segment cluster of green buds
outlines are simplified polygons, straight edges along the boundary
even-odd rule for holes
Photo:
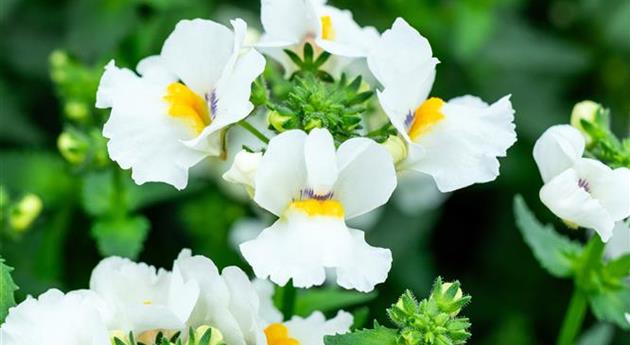
[[[186,338],[181,332],[177,332],[170,336],[161,331],[155,332],[146,332],[137,337],[136,338],[132,332],[127,336],[119,334],[115,334],[112,338],[112,345],[199,345],[226,345],[224,341],[223,336],[219,330],[215,328],[207,326],[200,326],[195,330],[190,328]]]
[[[99,132],[105,115],[98,110],[94,109],[94,98],[101,73],[100,69],[90,68],[71,59],[65,52],[57,50],[52,52],[49,59],[50,63],[51,77],[62,104],[63,113],[66,120],[65,129],[58,138],[57,145],[62,156],[71,164],[77,166],[93,165],[100,166],[107,164],[106,141]]]
[[[271,98],[267,104],[270,111],[268,115],[268,121],[270,129],[280,132],[292,129],[301,129],[307,132],[315,128],[327,128],[336,140],[340,142],[359,135],[358,131],[361,129],[362,114],[367,110],[367,102],[374,94],[365,85],[360,76],[350,81],[345,74],[337,80],[319,68],[326,62],[330,56],[326,51],[315,58],[311,44],[305,44],[302,59],[295,53],[287,50],[286,52],[298,68],[288,81],[289,85],[280,91],[272,92]],[[282,90],[289,90],[285,95]]]
[[[398,344],[403,345],[450,345],[465,344],[472,334],[468,330],[471,325],[468,318],[458,316],[462,308],[470,302],[471,297],[463,294],[459,282],[443,283],[440,277],[434,283],[430,297],[419,302],[410,291],[406,291],[396,303],[388,310],[388,314],[393,323],[399,328],[398,339]]]
[[[0,186],[0,221],[7,232],[12,235],[18,235],[28,230],[33,224],[42,212],[43,207],[43,203],[41,199],[38,195],[31,193],[24,194],[18,199],[12,200],[8,191],[2,186]]]
[[[626,167],[630,168],[630,138],[621,140],[610,130],[610,111],[600,104],[587,100],[577,103],[574,107],[571,116],[571,125],[579,130],[585,137],[588,154],[613,168],[622,167]]]

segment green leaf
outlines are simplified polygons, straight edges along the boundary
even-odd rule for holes
[[[583,250],[582,246],[556,233],[553,227],[549,225],[543,225],[537,220],[528,208],[523,198],[519,195],[514,198],[514,211],[516,219],[516,223],[522,234],[525,241],[532,250],[539,263],[552,275],[558,277],[567,277],[572,276],[575,272],[575,265]]]
[[[605,268],[606,273],[610,276],[617,278],[622,278],[630,276],[630,254],[626,254],[611,261],[608,264]]]
[[[344,290],[337,288],[322,288],[324,289],[312,290],[307,290],[298,295],[295,308],[295,314],[301,316],[305,317],[318,310],[324,312],[333,311],[359,304],[365,303],[373,299],[378,295],[374,292],[368,293],[367,294],[354,291]]]
[[[323,342],[327,345],[397,345],[397,331],[395,330],[384,327],[379,327],[369,330],[362,330],[350,333],[325,337]]]
[[[625,285],[620,288],[613,290],[604,290],[603,292],[590,296],[590,303],[593,313],[597,318],[599,320],[614,323],[619,327],[626,330],[630,330],[630,325],[626,320],[625,315],[630,309],[630,286]]]
[[[113,173],[110,169],[109,170],[101,171],[92,172],[86,175],[83,182],[82,197],[82,204],[85,211],[92,216],[101,216],[111,211],[111,207],[114,199],[115,192],[113,184]]]
[[[3,323],[8,313],[9,308],[15,306],[15,302],[14,293],[18,288],[14,282],[11,276],[10,272],[13,271],[13,268],[4,264],[5,260],[0,256],[0,324]]]
[[[143,244],[151,224],[144,216],[134,216],[136,217],[109,219],[98,220],[93,226],[91,230],[92,235],[97,242],[97,246],[101,255],[106,256],[110,256],[114,255],[136,259],[143,247]]]

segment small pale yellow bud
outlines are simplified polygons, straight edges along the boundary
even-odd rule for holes
[[[24,231],[30,227],[34,220],[38,217],[42,210],[43,204],[40,198],[34,194],[28,194],[15,204],[11,210],[9,216],[9,225],[15,230],[20,231]]]
[[[390,153],[395,165],[402,161],[407,157],[408,153],[407,145],[403,139],[396,135],[390,135],[386,141],[381,145]]]
[[[72,120],[81,121],[86,119],[89,115],[89,111],[87,105],[83,102],[74,101],[70,101],[65,104],[64,111],[67,116]]]
[[[86,139],[74,132],[70,131],[71,132],[64,132],[58,137],[57,144],[59,150],[62,156],[69,162],[77,165],[83,163],[86,158],[89,147]]]
[[[198,343],[199,341],[208,330],[211,330],[211,336],[210,341],[208,345],[217,345],[223,342],[224,339],[222,334],[218,329],[204,325],[199,327],[195,330],[195,338]],[[189,340],[188,345],[192,345]]]
[[[267,115],[267,121],[275,130],[279,132],[283,132],[287,130],[283,127],[286,122],[290,120],[290,116],[284,115],[282,115],[276,111],[269,111]]]
[[[571,125],[580,131],[584,136],[587,142],[587,144],[591,142],[592,138],[588,134],[583,127],[581,122],[584,120],[588,122],[595,122],[597,114],[601,111],[602,107],[601,105],[590,100],[586,100],[578,103],[573,108],[571,116]]]

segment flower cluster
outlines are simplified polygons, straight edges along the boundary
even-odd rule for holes
[[[304,288],[323,284],[329,270],[341,287],[367,292],[386,280],[392,261],[391,251],[366,244],[363,231],[349,228],[345,221],[369,212],[386,203],[396,188],[398,174],[408,172],[431,176],[439,191],[446,192],[493,180],[499,175],[499,160],[516,140],[513,121],[514,111],[507,95],[491,105],[474,96],[465,96],[446,101],[430,95],[438,61],[433,55],[429,42],[400,17],[382,36],[375,28],[358,26],[349,11],[339,10],[320,1],[263,0],[260,17],[264,31],[258,43],[246,44],[247,25],[240,18],[232,21],[233,31],[210,20],[182,20],[165,42],[160,54],[140,61],[137,75],[110,62],[101,80],[97,97],[97,107],[113,109],[103,130],[110,157],[125,169],[130,169],[137,184],[152,181],[166,182],[180,189],[187,186],[189,169],[208,156],[233,157],[233,166],[223,175],[226,181],[244,185],[254,202],[279,218],[254,239],[241,244],[240,250],[259,278],[269,278],[281,286],[292,280],[295,286]],[[235,147],[227,133],[237,123],[253,133],[266,145],[259,151],[227,152],[227,147]],[[274,137],[270,138],[246,120],[255,106],[268,111],[266,125]],[[282,65],[285,77],[269,77],[269,84],[261,77],[266,64],[263,54]],[[371,117],[386,114],[386,121],[378,128],[370,128]],[[355,75],[350,83],[347,75]]]
[[[272,304],[273,289],[267,281],[250,281],[246,274],[237,267],[227,267],[220,272],[211,260],[202,256],[193,256],[189,250],[183,250],[173,263],[172,272],[119,257],[110,257],[101,261],[92,272],[89,289],[72,291],[65,294],[54,288],[35,298],[29,297],[17,307],[11,309],[5,323],[0,328],[0,339],[7,345],[32,345],[45,343],[55,345],[100,345],[115,344],[134,345],[138,343],[151,344],[226,345],[283,345],[287,344],[322,345],[324,336],[347,332],[354,318],[341,310],[334,319],[326,320],[322,313],[315,312],[307,318],[295,317],[283,323],[281,313]]]

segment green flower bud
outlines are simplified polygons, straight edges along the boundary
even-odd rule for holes
[[[88,138],[83,134],[75,130],[69,130],[62,133],[57,140],[57,146],[62,156],[71,164],[78,165],[84,162],[87,156],[90,147]]]
[[[396,135],[390,135],[385,142],[381,144],[390,154],[395,164],[397,164],[402,161],[406,158],[408,154],[408,150],[406,142],[403,139]]]
[[[64,111],[69,119],[77,121],[82,121],[86,120],[89,114],[89,109],[87,105],[83,102],[75,101],[69,101],[65,104]]]
[[[59,50],[55,50],[50,54],[49,59],[49,60],[51,67],[56,68],[62,67],[66,65],[68,63],[69,59],[67,53],[63,51]]]
[[[285,131],[284,125],[290,120],[291,120],[291,116],[287,115],[283,115],[276,111],[269,111],[267,117],[267,121],[276,131],[280,133]]]
[[[324,127],[322,119],[318,118],[310,118],[310,119],[306,121],[304,128],[305,131],[308,132],[313,129],[316,128],[320,128]]]
[[[36,194],[26,194],[23,198],[13,205],[9,213],[9,223],[11,228],[19,232],[23,232],[29,228],[42,211],[43,205],[42,201]]]
[[[262,79],[258,78],[254,83],[252,87],[251,95],[250,99],[254,106],[258,106],[266,104],[268,98],[266,85]]]
[[[454,316],[458,315],[462,307],[469,303],[470,299],[470,296],[464,296],[458,281],[453,283],[449,282],[443,283],[440,281],[435,285],[429,300],[435,301],[440,311]]]
[[[204,325],[197,328],[194,332],[194,337],[190,337],[186,345],[223,345],[224,341],[222,333],[218,329]]]
[[[580,131],[584,136],[588,145],[591,143],[592,139],[588,133],[582,125],[582,120],[590,123],[594,123],[598,122],[597,116],[604,108],[599,104],[589,100],[588,100],[577,103],[574,107],[571,116],[571,125]]]

